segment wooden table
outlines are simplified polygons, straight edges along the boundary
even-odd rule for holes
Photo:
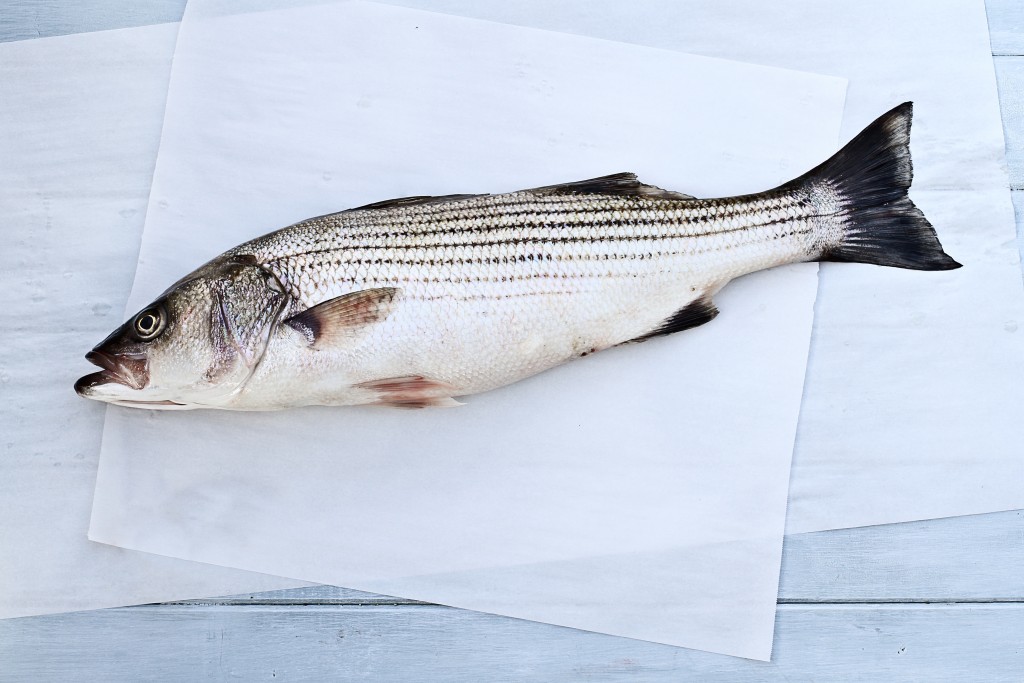
[[[766,664],[328,587],[0,621],[0,680],[183,680],[620,681],[911,680],[1024,681],[1024,511],[791,536],[786,538],[777,615],[774,662]],[[51,0],[8,0],[0,5],[0,42],[179,20],[186,0],[113,0],[97,3]],[[1018,233],[1024,235],[1024,1],[987,0]]]

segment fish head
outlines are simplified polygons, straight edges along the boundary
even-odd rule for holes
[[[223,406],[242,390],[259,363],[287,303],[287,296],[277,278],[248,255],[219,257],[181,280],[119,327],[87,354],[85,358],[102,369],[79,379],[74,386],[77,393],[84,397],[130,407],[161,409],[180,409]]]

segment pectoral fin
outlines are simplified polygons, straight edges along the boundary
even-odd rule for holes
[[[383,320],[392,312],[399,289],[395,288],[375,288],[350,293],[322,302],[285,320],[284,323],[302,334],[311,346],[325,346],[349,340],[368,326]]]

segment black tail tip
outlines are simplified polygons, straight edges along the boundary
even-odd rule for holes
[[[883,117],[894,115],[907,118],[912,118],[914,105],[912,101],[906,101],[890,109]]]
[[[944,252],[919,261],[889,261],[878,263],[880,265],[926,271],[944,271],[955,270],[963,267],[963,264],[957,261]]]
[[[822,251],[822,260],[857,262],[920,270],[949,270],[960,268],[961,264],[944,252],[935,230],[907,194],[914,175],[909,146],[914,103],[908,101],[898,105],[876,119],[830,159],[809,173],[806,181],[836,195],[841,207],[838,212],[842,222],[842,236]]]

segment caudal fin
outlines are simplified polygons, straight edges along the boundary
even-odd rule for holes
[[[819,260],[855,262],[922,270],[949,270],[962,266],[944,252],[934,229],[907,194],[913,175],[909,144],[913,107],[912,102],[905,102],[879,117],[831,158],[792,183],[801,185],[813,195],[829,197],[836,208],[838,233],[824,243]]]

